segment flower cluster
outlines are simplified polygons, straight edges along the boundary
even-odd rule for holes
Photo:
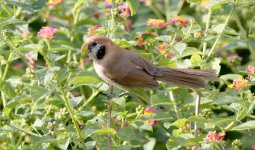
[[[27,39],[31,34],[29,31],[24,31],[22,34],[22,38],[23,38]]]
[[[131,14],[131,11],[128,5],[126,4],[118,6],[118,10],[119,9],[121,13],[117,15],[121,18],[125,18],[124,19],[128,18]]]
[[[172,18],[171,23],[176,26],[181,27],[185,27],[191,22],[187,19],[179,16],[175,16],[177,17]]]
[[[35,70],[36,64],[35,60],[36,60],[33,54],[30,53],[26,55],[26,57],[28,60],[28,65],[31,70]]]
[[[226,134],[225,133],[225,132],[220,133],[216,133],[216,131],[210,131],[210,133],[209,131],[207,135],[204,139],[204,141],[208,143],[220,142],[224,142],[224,138]]]
[[[241,78],[233,80],[233,83],[230,85],[229,86],[230,88],[237,89],[242,89],[246,87],[248,82],[248,80],[246,79]]]
[[[37,36],[43,39],[51,40],[52,39],[54,35],[57,30],[56,28],[52,27],[42,27],[38,33]]]
[[[255,74],[255,66],[248,65],[250,66],[247,67],[247,72],[251,72],[251,73]]]
[[[107,7],[111,7],[112,5],[112,0],[105,0],[104,5]],[[119,0],[115,0],[115,3],[119,3],[121,1]]]
[[[166,48],[171,44],[167,42],[164,42],[162,43],[157,46],[156,45],[156,49],[161,53],[159,54],[166,54],[166,52],[169,58],[173,58],[174,56],[173,52],[171,51],[169,51],[167,52]]]
[[[102,26],[98,25],[93,25],[95,26],[91,26],[87,29],[87,33],[89,36],[94,35],[96,34],[96,30],[100,28]]]
[[[157,36],[157,33],[155,32],[145,32],[143,33],[138,36],[137,43],[138,46],[142,46],[146,44],[146,42],[144,38],[143,39],[143,35],[147,34],[151,34],[152,35]]]
[[[156,109],[152,107],[148,107],[144,109],[144,115],[151,115],[156,113]],[[157,125],[158,121],[156,120],[146,120],[146,122],[150,124],[152,126],[153,126]]]
[[[159,19],[148,19],[147,21],[147,25],[153,27],[157,28],[162,29],[167,27],[167,24],[165,20]]]
[[[48,5],[54,7],[58,5],[64,1],[65,0],[49,0],[47,4]]]

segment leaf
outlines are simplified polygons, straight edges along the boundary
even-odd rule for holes
[[[250,120],[252,121],[248,121],[237,126],[231,129],[234,130],[244,130],[251,129],[255,129],[255,120]]]
[[[182,57],[184,57],[196,54],[201,55],[202,55],[202,52],[197,49],[198,48],[191,47],[187,47],[183,52],[181,56]]]
[[[0,28],[4,27],[5,26],[9,26],[15,24],[24,24],[25,22],[21,20],[13,18],[8,18],[6,19],[0,19],[1,25],[0,23]]]
[[[96,141],[89,141],[85,143],[88,150],[93,150],[96,144]]]
[[[114,135],[117,133],[115,129],[111,128],[107,128],[103,129],[99,129],[94,132],[94,134],[101,135],[109,134]]]
[[[225,74],[227,75],[223,75],[219,78],[225,80],[226,81],[230,79],[230,80],[234,80],[240,78],[242,78],[242,75],[236,74]]]
[[[139,8],[140,2],[139,0],[127,0],[128,5],[131,11],[131,16],[135,15],[137,12]]]
[[[75,78],[71,79],[70,84],[72,84],[77,85],[75,84],[89,85],[94,84],[100,82],[97,78],[90,76],[79,76],[77,77],[73,77]]]
[[[124,140],[127,141],[131,141],[135,139],[136,137],[136,135],[133,128],[129,126],[127,127],[122,128],[120,131],[119,130],[117,134],[118,136],[119,137]]]
[[[43,68],[45,69],[41,69],[35,72],[37,73],[35,73],[37,80],[41,83],[39,84],[47,85],[51,80],[52,75],[53,75],[51,71],[47,68]]]
[[[203,117],[200,117],[192,116],[188,118],[187,118],[186,122],[204,122],[205,123],[210,121],[210,120]]]
[[[217,99],[211,104],[219,104],[217,105],[222,104],[227,104],[237,102],[241,99],[240,98],[228,95],[224,95],[217,97]]]
[[[83,99],[83,97],[81,96],[77,96],[79,97],[73,97],[70,99],[70,103],[73,108],[75,108],[80,105]]]
[[[119,97],[121,98],[114,98],[111,100],[113,109],[119,110],[120,111],[124,111],[125,109],[125,107],[126,101],[124,97]]]
[[[17,105],[25,102],[26,101],[31,101],[31,98],[26,96],[19,96],[15,98],[14,98],[8,102],[6,106],[3,111],[5,111],[3,112],[7,115],[9,115],[9,114],[13,108],[17,106]]]
[[[198,66],[202,63],[202,59],[200,55],[199,54],[195,54],[191,56],[190,61],[192,64],[193,65],[197,65]]]
[[[156,40],[166,42],[171,42],[172,37],[168,35],[159,35],[161,36],[157,36],[156,39]]]
[[[33,125],[35,127],[41,128],[42,127],[44,123],[43,120],[37,119],[36,119]]]
[[[33,143],[37,143],[37,142],[41,143],[45,143],[57,141],[57,139],[55,138],[51,138],[53,137],[46,135],[48,136],[39,137],[31,136],[31,142]]]
[[[181,56],[183,52],[186,48],[187,46],[187,44],[179,42],[180,43],[178,43],[174,45],[174,48]]]
[[[51,90],[48,90],[42,87],[38,86],[34,86],[31,90],[31,95],[33,102],[38,102],[43,99],[51,93]]]
[[[169,98],[165,96],[162,94],[154,94],[153,96],[152,94],[150,101],[152,106],[154,106],[164,104],[172,104],[172,103]]]

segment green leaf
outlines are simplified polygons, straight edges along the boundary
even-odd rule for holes
[[[191,56],[190,61],[192,64],[193,65],[197,65],[198,66],[202,63],[202,59],[200,55],[199,54],[195,54]]]
[[[31,90],[31,95],[33,102],[38,102],[45,98],[47,96],[53,91],[49,90],[48,90],[42,87],[38,86],[34,86]]]
[[[117,133],[115,129],[111,128],[107,128],[103,129],[100,129],[95,131],[94,134],[101,135],[109,134],[114,135]]]
[[[239,78],[243,78],[242,75],[236,74],[225,74],[227,75],[223,75],[219,78],[225,80],[226,81],[230,79],[230,80],[234,80]]]
[[[220,25],[216,25],[213,29],[213,31],[214,31],[219,34],[219,33],[223,32],[224,24],[218,24]]]
[[[204,122],[205,123],[210,121],[210,119],[207,119],[203,117],[190,116],[192,117],[187,118],[186,122]]]
[[[126,101],[124,97],[119,97],[121,98],[114,98],[111,100],[113,109],[121,111],[124,111],[125,109],[125,107]]]
[[[197,49],[198,48],[191,47],[187,47],[183,52],[181,56],[182,57],[184,57],[196,54],[201,55],[202,55],[202,52]]]
[[[237,102],[241,99],[238,97],[227,95],[222,95],[218,97],[217,98],[212,104],[219,104],[217,105],[222,104],[227,104]]]
[[[97,78],[90,76],[79,76],[77,77],[73,77],[75,78],[71,79],[70,84],[72,84],[77,85],[75,84],[89,85],[94,84],[100,82]]]
[[[70,103],[73,108],[75,108],[80,105],[83,99],[83,97],[81,96],[77,96],[79,97],[73,97],[70,99]]]
[[[186,48],[187,46],[187,44],[179,42],[180,43],[178,43],[174,45],[174,48],[181,56],[183,52]]]
[[[31,142],[35,143],[39,142],[40,143],[44,143],[53,142],[57,141],[57,139],[50,136],[46,136],[40,137],[32,136],[31,138]]]
[[[168,35],[159,35],[161,36],[157,36],[156,39],[156,40],[166,42],[171,42],[172,37]]]
[[[135,15],[137,12],[139,8],[140,2],[139,0],[127,0],[128,5],[131,11],[131,16]]]
[[[248,121],[237,126],[231,129],[234,130],[244,130],[251,129],[255,129],[255,120],[250,120],[252,121]]]
[[[136,133],[135,133],[133,128],[129,126],[127,127],[122,128],[120,131],[119,130],[117,134],[118,136],[119,137],[124,140],[127,141],[131,141],[135,139],[136,137]]]
[[[26,96],[19,96],[15,98],[14,98],[8,102],[6,106],[3,111],[5,111],[3,112],[7,115],[9,115],[9,114],[13,108],[17,106],[17,105],[25,102],[26,101],[31,101],[31,98]]]
[[[154,106],[164,104],[172,104],[172,103],[169,98],[170,97],[167,97],[161,94],[154,94],[153,96],[152,94],[150,101],[152,106]]]
[[[0,23],[0,28],[11,25],[16,24],[24,24],[25,22],[24,21],[13,18],[8,18],[6,19],[0,19],[1,25]]]
[[[47,85],[51,80],[52,75],[53,75],[51,71],[47,68],[43,68],[45,69],[41,69],[37,71],[36,71],[35,75],[37,79],[40,83],[40,84]]]

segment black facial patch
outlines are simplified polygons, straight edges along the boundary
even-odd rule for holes
[[[103,58],[105,54],[105,46],[101,46],[99,50],[97,51],[96,55],[98,60],[103,59]]]

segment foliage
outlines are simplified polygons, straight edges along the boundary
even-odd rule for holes
[[[1,93],[0,140],[1,148],[6,149],[107,149],[107,136],[112,135],[113,149],[250,149],[254,149],[255,129],[255,99],[254,94],[255,88],[255,36],[254,19],[255,0],[125,0],[107,1],[97,0],[80,0],[76,1],[66,0],[0,0],[0,87]],[[199,114],[195,115],[196,101],[198,96],[197,91],[162,83],[159,89],[149,90],[141,90],[114,98],[107,103],[107,94],[108,86],[96,75],[92,63],[86,54],[81,52],[80,48],[87,37],[96,34],[101,34],[112,38],[117,45],[132,51],[150,60],[157,65],[178,68],[213,69],[219,74],[219,80],[215,82],[210,82],[211,88],[198,90],[202,95]],[[107,114],[106,103],[112,106],[112,128],[107,127]],[[195,136],[194,124],[197,124],[199,135]],[[120,90],[114,89],[115,96],[121,94]]]

